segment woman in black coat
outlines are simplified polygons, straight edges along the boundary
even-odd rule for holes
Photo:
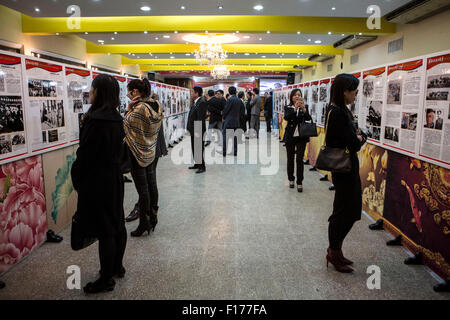
[[[297,177],[297,191],[302,193],[303,189],[302,183],[304,176],[304,165],[303,161],[306,145],[309,141],[309,137],[303,138],[299,136],[300,127],[303,122],[311,120],[311,117],[308,111],[308,105],[305,106],[301,91],[298,89],[293,89],[290,94],[290,103],[284,109],[284,118],[287,122],[284,138],[287,154],[287,173],[290,184],[290,188],[294,188],[294,183],[295,179],[294,172],[294,160],[296,155]]]
[[[121,148],[125,134],[121,116],[117,109],[120,104],[119,95],[120,91],[118,83],[113,77],[106,75],[100,75],[93,80],[90,92],[91,107],[84,117],[80,130],[80,143],[77,152],[77,157],[71,169],[71,175],[74,188],[78,194],[77,212],[80,216],[80,222],[87,236],[98,238],[99,242],[100,269],[100,277],[97,281],[88,283],[84,288],[85,293],[95,293],[113,290],[115,285],[114,276],[123,277],[125,272],[122,262],[125,250],[127,237],[125,228],[123,204],[124,196],[124,187],[120,163]]]
[[[353,262],[345,258],[342,252],[342,245],[345,238],[355,222],[361,219],[362,203],[362,198],[361,183],[359,173],[359,164],[357,153],[366,140],[366,135],[359,130],[355,128],[353,115],[347,106],[354,102],[358,89],[359,80],[351,74],[339,74],[335,79],[332,85],[330,93],[330,103],[327,116],[326,137],[326,145],[331,147],[340,148],[347,148],[350,154],[352,167],[350,172],[346,173],[342,173],[332,172],[332,178],[335,189],[335,196],[333,206],[333,212],[329,219],[329,227],[328,231],[329,239],[329,246],[326,257],[327,261],[333,264],[337,271],[347,273],[354,271],[350,266]]]

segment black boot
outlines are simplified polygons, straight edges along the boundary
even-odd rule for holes
[[[105,280],[105,279],[100,278],[94,282],[89,282],[83,289],[85,293],[98,293],[115,290],[114,289],[115,285],[115,283],[114,279]]]
[[[150,223],[151,227],[150,227],[154,232],[155,226],[156,226],[158,222],[157,215],[159,207],[157,206],[153,208],[152,209],[150,217]]]
[[[146,212],[142,212],[142,210],[140,210],[139,213],[139,224],[136,230],[131,232],[131,236],[134,237],[138,237],[142,236],[145,231],[149,236],[151,227],[148,215]]]

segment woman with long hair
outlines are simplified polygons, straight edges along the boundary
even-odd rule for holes
[[[284,134],[284,138],[287,154],[287,173],[290,185],[290,188],[294,188],[295,179],[296,180],[298,193],[303,191],[304,165],[303,161],[306,145],[309,141],[309,137],[300,137],[300,127],[304,121],[312,120],[308,111],[308,107],[304,102],[300,89],[293,89],[290,94],[290,103],[284,109],[284,120],[288,122]],[[297,167],[297,179],[294,175],[294,159]]]
[[[89,282],[84,288],[85,293],[95,293],[113,290],[115,285],[113,276],[124,277],[125,271],[122,262],[125,250],[127,237],[125,228],[123,204],[124,196],[124,188],[120,163],[121,148],[125,134],[123,129],[122,118],[118,110],[120,103],[119,95],[120,91],[117,80],[108,75],[99,75],[93,80],[89,95],[91,106],[88,112],[84,115],[80,130],[80,141],[76,159],[71,170],[72,183],[78,194],[77,211],[80,217],[80,222],[87,236],[98,238],[99,242],[100,272],[100,278],[94,282]]]
[[[351,74],[339,74],[335,78],[330,91],[330,101],[327,114],[326,131],[326,145],[330,147],[348,149],[351,159],[351,171],[347,173],[332,172],[332,180],[335,187],[335,195],[332,214],[329,219],[329,227],[328,231],[329,241],[329,246],[326,257],[327,263],[331,262],[338,272],[349,273],[354,270],[349,266],[354,263],[343,256],[342,249],[342,245],[345,238],[355,222],[361,219],[362,203],[362,198],[361,183],[359,173],[359,164],[357,153],[366,140],[366,135],[354,126],[354,118],[351,112],[347,106],[354,102],[358,91],[359,80]]]
[[[130,233],[132,237],[140,237],[144,232],[150,233],[150,230],[154,229],[157,223],[157,211],[158,213],[157,198],[156,176],[157,152],[158,138],[163,117],[163,115],[160,104],[156,101],[150,98],[151,88],[149,81],[146,79],[141,80],[135,79],[130,82],[127,87],[128,91],[128,96],[131,100],[124,121],[125,137],[125,141],[130,150],[129,154],[131,159],[131,172],[139,197],[139,224],[136,230]]]

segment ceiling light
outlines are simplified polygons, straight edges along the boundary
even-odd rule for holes
[[[309,42],[311,42],[311,39],[308,39]]]
[[[158,40],[160,38],[156,37],[155,36],[155,40]]]
[[[192,55],[189,53],[184,54],[187,56],[188,56]]]
[[[264,7],[261,5],[256,5],[252,8],[255,10],[259,11],[263,10]]]
[[[314,40],[314,43],[319,44],[323,41],[320,40],[316,40],[315,42]]]
[[[86,36],[88,33],[89,32],[85,32]]]
[[[280,42],[280,45],[282,45],[282,42]]]
[[[208,30],[205,30],[205,33],[208,34]]]
[[[247,35],[248,36],[244,36],[243,38],[248,39],[251,37]]]
[[[56,33],[56,35],[59,35],[59,33]]]
[[[140,56],[137,56],[138,59],[140,59]]]
[[[35,12],[40,12],[40,9],[36,7],[35,10]]]
[[[245,53],[246,56],[251,55],[249,53]]]
[[[135,56],[134,52],[132,55],[133,56]]]
[[[181,6],[180,8],[181,10],[185,10],[185,6]]]
[[[149,32],[145,31],[144,30],[144,34],[147,34]]]
[[[155,56],[155,60],[156,59],[159,57]]]
[[[259,38],[260,42],[262,39],[263,38]]]
[[[119,33],[115,32],[113,33],[116,35]]]
[[[152,9],[148,6],[143,6],[139,9],[146,12],[147,12],[151,10]]]
[[[334,7],[331,8],[333,11],[337,9]]]
[[[342,36],[345,36],[345,34],[342,34]]]
[[[241,31],[238,30],[238,31],[235,32],[239,34],[239,32]]]
[[[179,31],[174,31],[175,34],[179,33],[177,32]]]
[[[361,31],[359,34],[360,35],[362,35]]]
[[[166,39],[170,38],[170,35],[163,35],[163,38],[167,38]]]
[[[170,56],[171,55],[174,53],[170,52]]]
[[[98,40],[99,43],[103,43],[105,41],[103,40]]]
[[[111,40],[115,40],[115,38],[113,37],[111,37]]]
[[[331,32],[328,32],[328,35],[331,35]]]
[[[300,32],[299,30],[297,33],[298,35],[302,33]]]
[[[266,58],[266,56],[261,56],[261,58]]]
[[[270,34],[270,31],[269,30],[265,33]]]
[[[222,5],[218,5],[218,9],[221,10],[223,9],[223,6]]]
[[[172,56],[171,55],[170,59],[174,59],[176,57]]]

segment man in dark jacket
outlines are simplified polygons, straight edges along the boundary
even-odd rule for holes
[[[248,130],[250,129],[251,115],[251,111],[252,107],[251,107],[250,103],[252,99],[252,92],[250,91],[249,90],[246,94],[247,99],[246,106],[246,114],[248,126]]]
[[[222,153],[225,158],[227,150],[226,144],[227,142],[227,137],[234,136],[234,156],[237,156],[237,138],[234,131],[240,127],[240,120],[242,109],[242,103],[240,99],[236,97],[236,87],[232,86],[228,89],[230,96],[223,112],[224,123],[223,126],[223,146]]]
[[[207,108],[210,114],[209,121],[209,125],[208,130],[217,129],[222,131],[222,112],[224,108],[226,103],[225,99],[221,99],[215,96],[214,90],[209,90],[208,93]],[[207,141],[204,147],[207,147],[211,142],[210,140],[211,132],[209,131],[207,137]]]
[[[206,122],[207,102],[202,98],[203,90],[200,86],[193,87],[192,96],[194,100],[193,105],[190,110],[188,117],[187,129],[191,136],[191,144],[192,152],[194,159],[194,166],[189,167],[189,169],[197,169],[196,173],[202,173],[206,171],[206,168],[204,160],[204,144],[203,137],[206,130]]]
[[[264,110],[264,114],[266,122],[267,132],[271,132],[272,122],[273,115],[272,106],[272,97],[273,93],[271,90],[270,94],[266,93],[265,92]]]

